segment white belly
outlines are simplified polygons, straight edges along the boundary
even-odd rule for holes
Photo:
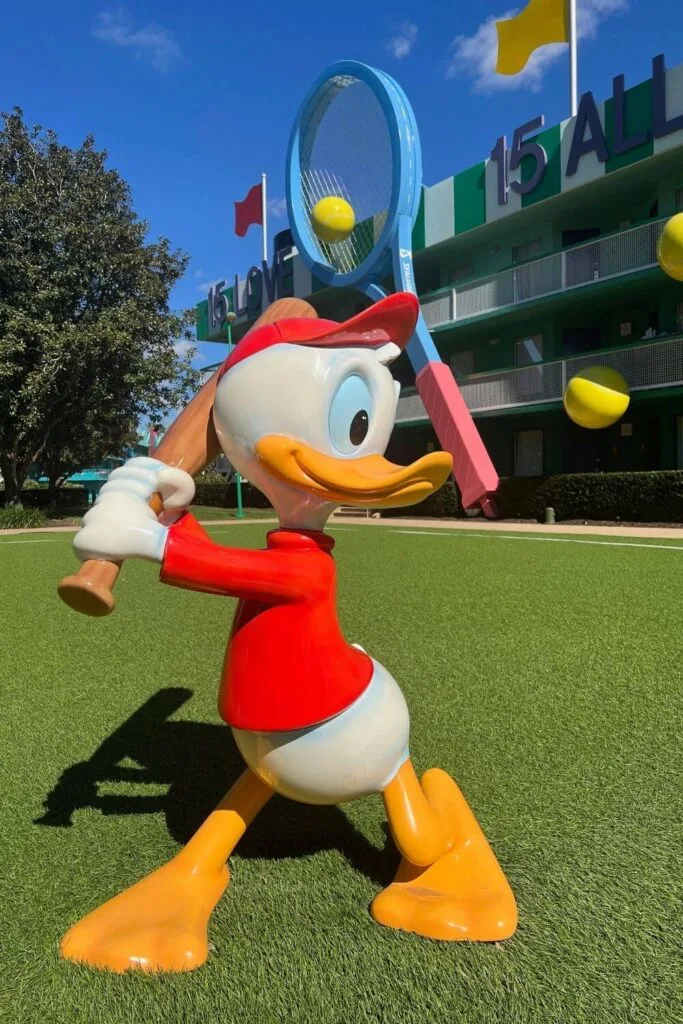
[[[408,756],[409,716],[404,697],[394,679],[383,666],[373,660],[374,672],[370,684],[354,703],[338,715],[324,723],[298,730],[278,732],[254,732],[232,728],[240,752],[251,769],[280,794],[301,802],[313,804],[337,804],[384,790]]]

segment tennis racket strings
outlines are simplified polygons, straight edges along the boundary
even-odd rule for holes
[[[338,273],[350,273],[369,256],[381,234],[391,202],[394,177],[392,146],[386,117],[373,91],[359,79],[349,75],[339,75],[331,78],[313,100],[300,141],[300,199],[308,221],[307,247],[319,262],[328,264]],[[340,196],[351,205],[355,215],[355,227],[346,239],[331,244],[317,237],[311,225],[311,213],[318,201],[329,196]]]

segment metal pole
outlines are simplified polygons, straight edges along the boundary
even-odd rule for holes
[[[268,259],[268,246],[267,223],[267,177],[265,173],[261,175],[262,191],[262,260],[267,263]]]
[[[242,483],[239,471],[235,470],[236,493],[237,501],[237,509],[236,516],[239,520],[245,518],[242,499]],[[232,323],[236,318],[235,312],[230,311],[226,316],[226,325],[229,354],[232,350],[233,345],[232,340]]]
[[[578,52],[576,0],[568,0],[569,8],[569,35],[570,57],[570,117],[575,117],[578,110]]]

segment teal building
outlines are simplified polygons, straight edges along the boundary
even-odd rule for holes
[[[657,264],[657,244],[667,218],[683,208],[683,65],[667,70],[662,55],[652,61],[652,77],[628,89],[621,74],[614,78],[612,97],[600,103],[588,92],[581,99],[577,116],[546,128],[541,114],[523,126],[503,125],[483,161],[425,189],[413,234],[416,282],[423,313],[441,356],[455,376],[500,475],[544,475],[552,473],[683,468],[683,284],[666,277]],[[342,320],[367,304],[361,294],[326,288],[313,280],[284,231],[276,240],[274,261],[218,283],[198,307],[197,338],[225,342],[225,312],[234,310],[233,338],[237,341],[273,298],[294,295],[309,299],[321,316]],[[612,366],[625,376],[631,391],[631,405],[621,421],[604,431],[586,431],[569,422],[561,402],[568,379],[595,363]],[[394,365],[401,386],[392,456],[404,462],[438,445],[405,356]]]

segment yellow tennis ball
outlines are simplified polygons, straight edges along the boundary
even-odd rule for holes
[[[576,375],[570,380],[566,388],[563,399],[564,408],[570,419],[578,425],[590,429],[601,429],[614,424],[626,411],[630,401],[628,385],[623,376],[612,367],[599,365],[590,367]]]
[[[667,275],[678,281],[683,281],[683,212],[675,215],[665,224],[658,248],[658,261],[661,268]]]
[[[334,196],[329,196],[317,201],[311,212],[311,218],[313,229],[318,238],[327,243],[334,244],[345,240],[351,233],[355,226],[355,213],[349,202],[342,197]]]

